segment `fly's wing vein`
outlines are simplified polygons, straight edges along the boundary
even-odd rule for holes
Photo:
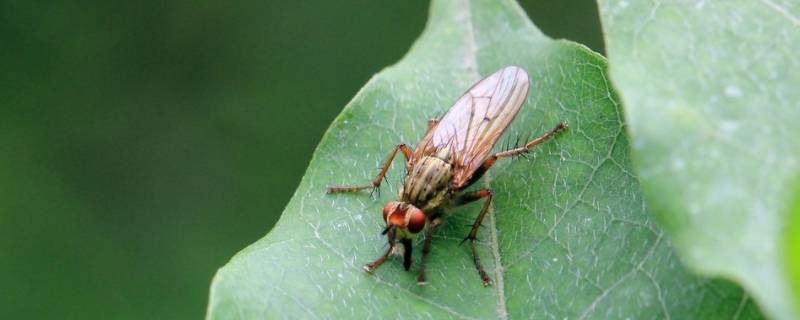
[[[431,130],[425,135],[416,148],[410,165],[423,156],[435,154],[440,149],[451,147],[452,162],[454,170],[452,186],[457,188],[465,184],[488,156],[496,142],[517,114],[527,95],[529,84],[528,74],[522,69],[514,65],[502,69],[478,82],[463,95],[455,103]]]

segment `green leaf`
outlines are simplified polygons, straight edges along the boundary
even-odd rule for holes
[[[403,60],[373,77],[345,108],[323,138],[300,185],[275,228],[267,236],[242,251],[217,273],[211,288],[208,318],[524,318],[758,318],[760,312],[740,289],[730,282],[700,278],[688,273],[675,256],[667,236],[650,220],[628,157],[629,147],[617,98],[607,80],[605,58],[578,44],[546,38],[527,18],[515,2],[491,0],[459,1],[433,0],[427,28]],[[481,204],[472,204],[458,209],[436,234],[429,261],[428,286],[416,285],[417,264],[407,273],[395,257],[372,274],[365,273],[361,266],[379,256],[386,247],[381,211],[384,202],[392,199],[403,173],[400,160],[396,160],[381,198],[373,200],[366,193],[325,195],[327,184],[361,184],[371,180],[392,147],[399,142],[415,143],[425,131],[427,119],[443,113],[473,82],[511,63],[527,69],[532,81],[529,97],[507,135],[511,140],[543,133],[565,119],[571,128],[536,149],[532,159],[502,160],[477,184],[493,188],[495,195],[492,210],[479,235],[481,242],[479,253],[496,284],[486,289],[475,271],[468,245],[459,245]]]
[[[786,222],[787,206],[792,197],[789,179],[800,167],[800,128],[797,124],[800,114],[800,61],[796,56],[800,49],[800,7],[781,0],[679,1],[647,1],[599,0],[610,64],[610,75],[626,106],[625,112],[633,142],[633,153],[647,199],[683,257],[690,266],[703,273],[733,279],[749,290],[767,314],[779,319],[799,319],[800,306],[792,303],[780,234]]]
[[[790,206],[790,210],[788,222],[783,231],[784,239],[784,253],[787,257],[785,261],[787,269],[789,273],[790,282],[793,292],[795,305],[800,305],[800,176],[796,176],[794,192],[794,203]]]

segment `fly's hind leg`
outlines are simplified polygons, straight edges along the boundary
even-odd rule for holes
[[[358,186],[331,186],[327,188],[327,193],[357,192],[365,189],[372,188],[374,193],[377,191],[379,196],[379,187],[399,149],[402,152],[407,162],[412,157],[412,150],[405,144],[398,144],[393,150],[383,164],[380,172],[370,184]]]
[[[475,266],[483,282],[484,286],[490,286],[492,281],[484,269],[479,258],[475,242],[477,239],[477,232],[482,223],[482,221],[488,212],[493,194],[490,189],[482,189],[471,192],[461,195],[455,199],[455,205],[461,205],[476,201],[485,197],[486,200],[483,205],[479,214],[473,224],[470,232],[468,235],[462,242],[469,240],[471,245]]]
[[[547,140],[553,136],[558,132],[568,127],[566,122],[560,122],[555,128],[541,136],[535,139],[528,142],[523,146],[515,148],[505,151],[497,153],[490,157],[490,159],[494,159],[514,156],[528,152],[532,148],[537,145]]]
[[[558,132],[568,127],[566,122],[560,122],[554,129],[535,139],[528,142],[523,146],[496,153],[486,158],[480,167],[477,168],[470,178],[460,189],[463,190],[478,181],[483,175],[486,172],[494,165],[498,158],[512,157],[521,154],[528,152],[535,146],[547,140],[553,136]]]

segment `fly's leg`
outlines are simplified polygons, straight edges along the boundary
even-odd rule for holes
[[[487,198],[478,216],[472,226],[470,233],[463,241],[470,240],[473,255],[476,268],[481,278],[486,286],[491,285],[491,280],[486,273],[480,261],[475,244],[477,232],[482,223],[482,221],[487,213],[492,199],[492,191],[488,189],[483,189],[464,194],[455,199],[456,206],[473,202],[482,198]],[[533,147],[547,140],[563,129],[567,128],[566,122],[561,122],[555,128],[543,135],[525,144],[524,146],[497,153],[487,158],[479,168],[475,171],[470,179],[460,189],[464,189],[475,183],[486,172],[493,166],[498,158],[510,157],[528,152]]]
[[[402,243],[404,247],[403,260],[403,266],[406,271],[409,271],[411,266],[412,260],[413,244],[411,240],[412,239],[402,239],[401,242]]]
[[[532,148],[537,145],[547,140],[558,132],[568,127],[566,122],[560,122],[555,128],[541,136],[535,139],[528,142],[523,146],[511,149],[503,152],[499,152],[490,157],[489,160],[499,158],[510,157],[528,152]]]
[[[377,269],[380,265],[384,263],[387,258],[391,253],[396,245],[392,242],[385,253],[379,257],[374,261],[364,266],[365,271],[370,273]]]
[[[470,240],[471,247],[475,265],[478,272],[483,282],[484,286],[488,286],[491,285],[491,280],[485,271],[478,255],[475,242],[478,238],[476,237],[479,227],[480,227],[485,216],[488,212],[493,194],[491,190],[487,189],[482,189],[464,194],[455,199],[455,205],[461,205],[476,201],[485,197],[486,200],[483,205],[479,214],[473,224],[470,232],[466,238],[462,242]]]
[[[418,285],[423,285],[427,284],[426,275],[426,267],[427,257],[429,253],[434,231],[436,230],[441,223],[441,219],[437,218],[432,220],[427,230],[425,240],[423,244],[422,256],[420,268],[417,281]]]
[[[556,134],[558,132],[568,127],[566,122],[560,122],[553,130],[527,143],[523,146],[505,151],[496,153],[486,159],[480,167],[476,169],[472,176],[460,189],[461,190],[469,187],[481,178],[485,172],[487,172],[495,163],[498,158],[511,157],[528,152],[533,147],[545,141]]]
[[[385,261],[395,248],[395,228],[388,228],[387,231],[387,235],[389,242],[389,246],[385,253],[372,262],[364,266],[364,270],[369,273],[370,273],[376,269],[385,262]],[[410,248],[405,248],[409,249],[410,252]]]
[[[365,189],[372,188],[374,193],[377,191],[379,196],[379,187],[395,156],[398,150],[401,150],[407,162],[412,157],[413,152],[406,144],[401,143],[394,148],[383,164],[380,172],[376,177],[371,184],[358,186],[331,186],[327,188],[327,193],[357,192]],[[438,119],[433,118],[428,120],[427,125],[427,130],[426,135],[438,125],[439,121]]]
[[[372,182],[371,184],[359,186],[331,186],[327,188],[327,193],[355,192],[370,188],[372,188],[373,192],[377,191],[379,196],[379,187],[387,172],[398,150],[401,150],[407,162],[412,155],[412,150],[405,144],[398,144],[393,150],[383,164],[381,170]]]

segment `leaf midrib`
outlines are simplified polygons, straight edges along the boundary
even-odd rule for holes
[[[499,243],[497,235],[497,231],[494,206],[490,203],[488,208],[490,239],[489,245],[491,250],[494,267],[494,287],[496,291],[496,314],[498,319],[507,319],[508,312],[505,299],[503,271],[504,271],[499,250]],[[481,78],[477,57],[477,47],[471,8],[471,0],[464,0],[465,5],[459,7],[463,16],[465,29],[465,42],[470,51],[466,54],[467,64],[467,70],[470,70],[475,81]],[[487,188],[491,188],[491,173],[487,172],[483,178],[484,184]]]

